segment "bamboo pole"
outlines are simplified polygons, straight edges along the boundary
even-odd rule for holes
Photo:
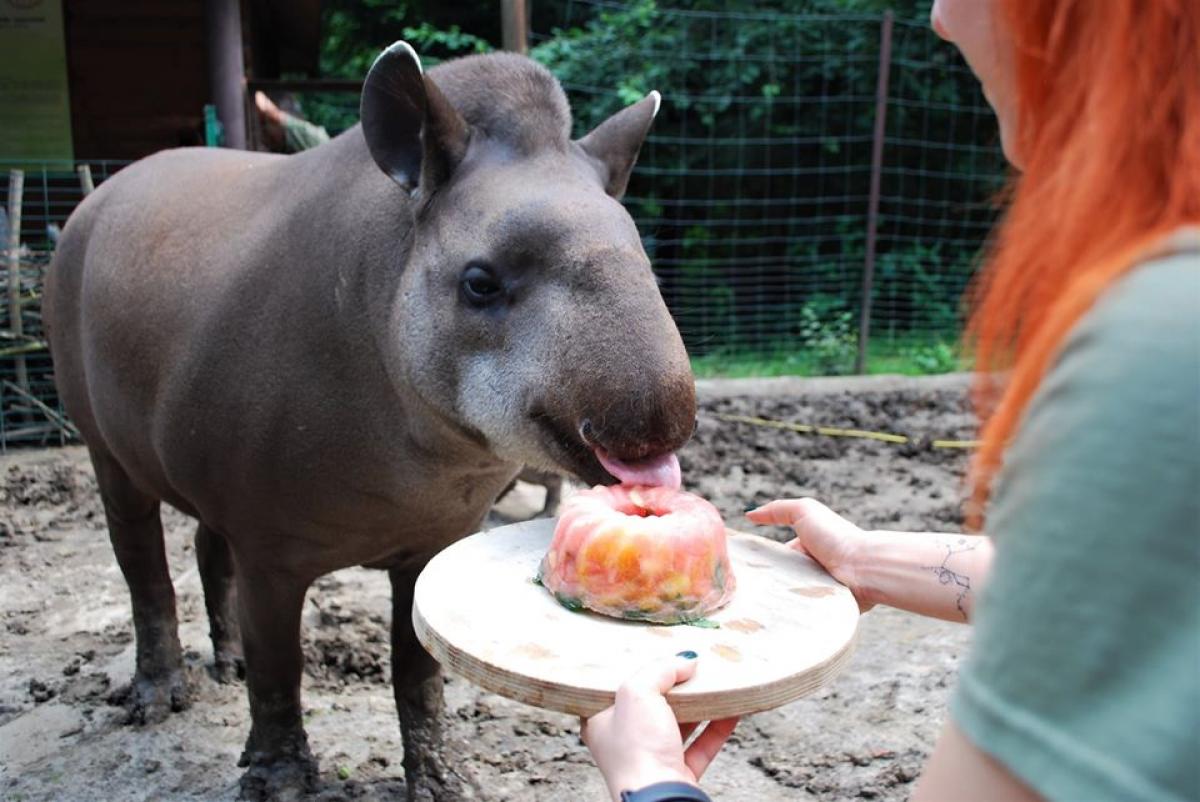
[[[79,164],[76,169],[78,174],[82,192],[85,197],[95,190],[91,169],[89,164]]]
[[[893,18],[893,11],[886,10],[882,20],[879,62],[876,95],[875,116],[866,238],[866,247],[860,315],[858,352],[856,358],[855,373],[861,374],[865,372],[869,342],[878,219],[884,141],[886,132],[886,120],[890,72]]]
[[[80,434],[77,428],[63,416],[27,391],[5,380],[3,385],[23,397],[45,416],[58,433],[63,441],[70,439],[80,439]]]
[[[22,207],[24,184],[24,172],[19,169],[12,169],[9,175],[8,202],[8,223],[9,227],[7,247],[8,279],[8,306],[11,334],[19,340],[23,337],[22,305],[21,294],[22,287],[21,274],[20,239]],[[24,354],[17,354],[15,358],[15,371],[16,385],[28,394],[29,386],[26,358]]]

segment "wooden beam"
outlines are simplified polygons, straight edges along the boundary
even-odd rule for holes
[[[508,51],[524,54],[528,53],[527,35],[528,27],[528,11],[527,0],[501,0],[503,48]]]
[[[328,79],[251,79],[248,83],[249,92],[262,91],[270,94],[276,92],[344,92],[357,94],[361,92],[362,80]]]
[[[224,143],[227,148],[246,149],[245,76],[240,0],[205,0],[205,24],[209,67],[210,95],[217,110],[217,115],[224,129]]]

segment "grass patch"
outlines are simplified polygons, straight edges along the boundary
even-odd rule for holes
[[[723,350],[691,358],[693,370],[697,378],[739,378],[758,377],[847,375],[853,373],[855,354],[849,351],[835,361],[831,361],[828,353],[816,353],[800,344],[790,348],[783,347],[755,352]],[[933,375],[970,369],[969,361],[963,357],[958,341],[954,339],[909,337],[873,340],[868,351],[867,374]]]

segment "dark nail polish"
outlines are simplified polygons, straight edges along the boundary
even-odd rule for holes
[[[690,650],[686,650],[684,651],[678,652],[676,656],[681,657],[685,659],[692,660],[698,658],[698,654],[694,651]]]
[[[744,505],[744,512],[750,512],[758,508],[760,505],[756,503],[752,502]]]

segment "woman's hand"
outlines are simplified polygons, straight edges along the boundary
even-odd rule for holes
[[[810,556],[832,576],[851,590],[862,612],[866,612],[876,603],[867,597],[866,589],[859,580],[856,569],[858,559],[869,537],[863,530],[814,499],[805,498],[773,501],[746,514],[753,523],[760,525],[789,525],[798,536],[789,545]]]
[[[695,784],[722,747],[738,722],[737,718],[709,722],[685,751],[684,743],[700,725],[678,723],[664,696],[672,687],[692,677],[696,669],[695,652],[684,652],[674,658],[647,666],[632,676],[618,689],[614,705],[582,722],[581,735],[603,775],[614,801],[618,799],[622,791],[639,789],[658,782],[674,781]]]
[[[812,557],[853,593],[862,613],[879,604],[950,621],[963,622],[970,620],[976,597],[989,576],[993,552],[991,540],[987,536],[950,533],[911,533],[863,530],[812,498],[773,501],[746,514],[752,522],[762,525],[786,525],[792,527],[798,537],[789,544]]]

